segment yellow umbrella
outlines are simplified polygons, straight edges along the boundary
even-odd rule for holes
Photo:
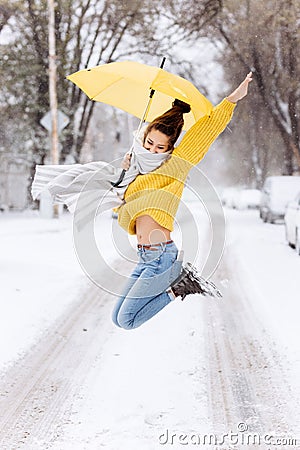
[[[179,76],[170,73],[160,68],[147,65],[131,61],[121,61],[97,66],[93,68],[81,70],[66,77],[77,85],[92,100],[102,102],[119,108],[141,119],[151,121],[169,109],[176,98],[185,102],[191,106],[191,112],[184,115],[185,124],[183,129],[187,130],[201,117],[210,113],[212,109],[212,105],[196,88],[192,83]],[[145,112],[146,105],[149,101],[149,93],[155,91],[151,102]]]

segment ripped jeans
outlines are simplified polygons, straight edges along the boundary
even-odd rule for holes
[[[174,242],[169,243],[161,243],[157,250],[152,250],[142,247],[138,249],[139,262],[131,274],[122,295],[118,300],[114,308],[112,315],[112,319],[115,324],[120,327],[128,330],[136,328],[154,316],[167,305],[172,301],[172,297],[166,292],[170,285],[179,275],[181,271],[182,261],[177,260],[178,250]]]

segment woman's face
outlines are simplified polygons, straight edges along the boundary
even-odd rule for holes
[[[163,153],[169,150],[169,137],[163,133],[158,130],[154,129],[152,129],[147,135],[145,139],[144,145],[143,145],[145,149],[149,150],[152,153]]]

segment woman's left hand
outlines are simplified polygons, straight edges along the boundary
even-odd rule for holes
[[[228,100],[233,103],[236,103],[247,95],[248,91],[248,86],[249,84],[252,80],[252,72],[249,72],[243,82],[228,96],[227,95],[227,100]]]

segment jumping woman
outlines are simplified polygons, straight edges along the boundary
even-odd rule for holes
[[[186,295],[198,293],[207,294],[206,287],[192,266],[188,264],[182,268],[182,263],[178,256],[178,250],[171,237],[174,220],[180,201],[186,179],[191,168],[200,162],[213,142],[225,128],[231,119],[236,103],[247,95],[249,83],[253,80],[251,71],[239,86],[207,115],[198,120],[187,132],[178,146],[173,148],[184,123],[183,114],[188,111],[185,104],[182,108],[175,106],[149,124],[143,137],[143,147],[153,153],[171,152],[170,158],[154,171],[138,176],[129,184],[124,195],[124,203],[118,207],[118,222],[129,234],[137,236],[139,262],[131,274],[123,293],[115,305],[112,316],[113,322],[119,327],[130,330],[138,327],[151,318],[177,297],[184,299]],[[124,168],[130,168],[130,156],[124,160]]]

